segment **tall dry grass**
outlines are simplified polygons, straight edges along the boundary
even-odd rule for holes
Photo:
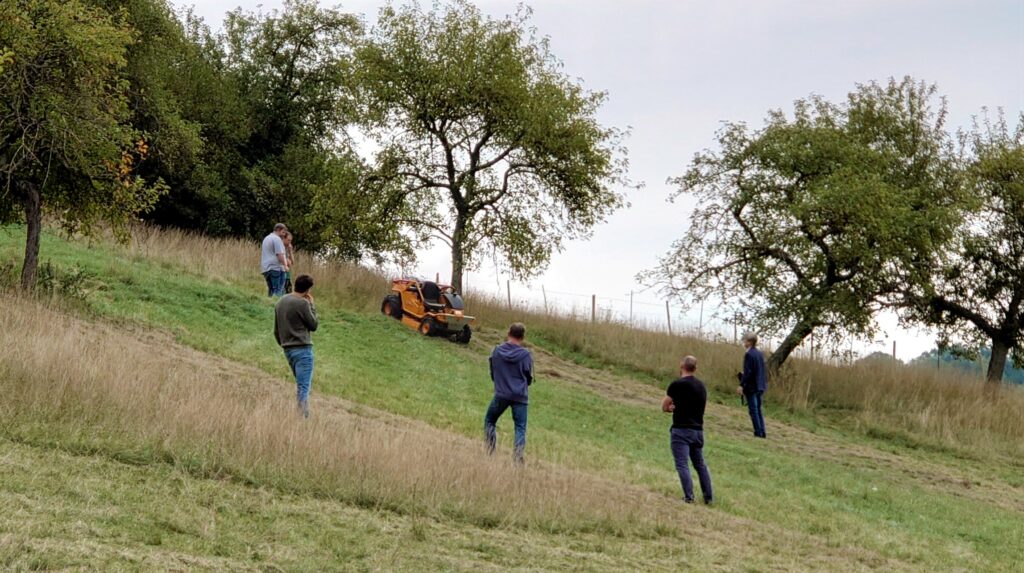
[[[327,406],[309,421],[298,416],[283,384],[236,365],[171,345],[149,333],[122,333],[111,328],[85,323],[23,299],[0,297],[0,406],[1,432],[14,439],[106,454],[135,462],[171,461],[201,475],[226,477],[294,492],[321,495],[365,506],[423,515],[455,517],[486,526],[510,523],[553,531],[592,531],[657,535],[675,531],[664,496],[580,473],[539,463],[525,468],[513,468],[509,455],[486,457],[482,444],[399,418],[365,417]]]
[[[951,370],[937,371],[919,367],[878,365],[836,366],[795,358],[768,392],[768,401],[797,411],[835,413],[873,433],[911,436],[916,440],[956,447],[965,445],[977,450],[1017,454],[1024,453],[1024,390],[1011,386],[995,388]],[[735,345],[641,329],[607,321],[596,323],[509,307],[503,300],[470,294],[467,304],[482,326],[499,329],[514,321],[526,322],[531,335],[598,363],[626,368],[666,381],[674,374],[680,355],[693,354],[699,357],[703,379],[722,391],[732,390],[743,350]],[[257,245],[247,241],[208,238],[178,231],[145,227],[136,232],[129,249],[137,256],[194,269],[198,274],[232,280],[261,281],[257,271]],[[319,260],[299,252],[296,269],[316,276],[318,297],[358,310],[375,310],[389,284],[381,272],[356,265]]]

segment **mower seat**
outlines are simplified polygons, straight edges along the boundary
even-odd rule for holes
[[[444,306],[440,301],[441,292],[437,284],[433,282],[424,282],[421,287],[421,291],[424,302],[428,310],[438,312],[444,310]]]

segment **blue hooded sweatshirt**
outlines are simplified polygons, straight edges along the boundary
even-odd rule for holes
[[[505,342],[495,348],[490,358],[490,373],[494,385],[495,397],[525,404],[528,403],[528,387],[532,382],[532,375],[533,363],[531,354],[526,348],[509,342]]]

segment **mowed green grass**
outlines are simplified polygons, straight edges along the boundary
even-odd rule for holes
[[[906,445],[845,435],[827,426],[814,433],[804,428],[812,424],[782,424],[768,415],[771,438],[767,443],[748,438],[744,414],[735,402],[718,395],[708,414],[706,455],[716,487],[717,510],[750,521],[750,530],[736,534],[770,536],[775,532],[799,535],[834,546],[861,547],[875,555],[923,570],[960,571],[1017,571],[1024,558],[1024,490],[1016,472],[994,461],[915,451]],[[314,416],[316,393],[329,394],[426,422],[436,428],[479,437],[483,412],[492,393],[485,359],[499,333],[486,331],[467,348],[424,337],[380,316],[352,310],[368,307],[367,300],[339,306],[319,305],[322,328],[315,336]],[[85,312],[100,320],[136,324],[170,332],[183,344],[257,367],[280,378],[282,393],[292,392],[286,365],[272,337],[272,303],[262,295],[261,277],[254,272],[252,281],[238,284],[207,280],[184,269],[129,257],[116,248],[65,241],[49,233],[44,237],[43,257],[64,268],[79,265],[98,277],[84,304]],[[650,385],[650,377],[593,370],[546,355],[538,358],[539,379],[531,391],[528,455],[679,497],[678,484],[667,447],[668,418],[657,410],[659,391]],[[21,248],[22,232],[10,228],[0,232],[0,262],[16,260]],[[511,419],[499,427],[505,446],[511,443]],[[666,364],[666,383],[673,367]]]

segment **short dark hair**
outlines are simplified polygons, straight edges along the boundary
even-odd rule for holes
[[[275,223],[274,230],[275,232],[283,230],[287,230],[287,228],[285,224],[281,223],[277,223],[276,225]]]
[[[697,368],[697,359],[691,355],[687,355],[681,362],[681,366],[684,371],[689,372],[695,372]]]
[[[314,287],[314,280],[310,275],[304,274],[297,277],[294,284],[294,288],[295,292],[299,293],[303,293],[308,292],[310,288]]]
[[[524,340],[526,331],[525,327],[522,323],[516,322],[509,327],[508,336],[516,340]]]

